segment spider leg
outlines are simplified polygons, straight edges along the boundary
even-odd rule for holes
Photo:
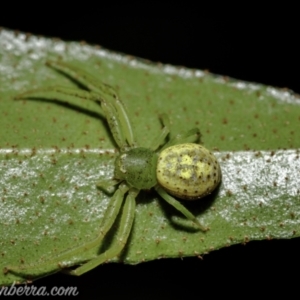
[[[134,219],[135,213],[135,206],[136,204],[135,199],[139,191],[134,190],[130,190],[126,198],[123,209],[119,227],[112,245],[109,249],[95,258],[82,265],[74,270],[70,271],[69,274],[78,276],[89,271],[94,268],[110,259],[111,259],[119,255],[124,248],[127,242],[128,238],[130,234]]]
[[[46,88],[29,91],[21,94],[15,97],[16,100],[26,98],[39,98],[52,100],[57,99],[68,102],[75,98],[84,99],[95,101],[100,101],[110,129],[115,141],[120,148],[124,148],[128,146],[120,121],[117,117],[117,113],[111,103],[104,98],[100,98],[98,94],[78,89],[63,87],[57,87],[51,86]]]
[[[198,128],[194,128],[188,131],[177,135],[167,143],[165,144],[161,150],[162,150],[174,145],[188,143],[199,142],[199,141],[201,138],[201,134],[199,129]]]
[[[170,124],[169,117],[165,114],[164,113],[161,117],[161,120],[163,127],[160,133],[152,142],[150,146],[150,149],[153,151],[157,150],[165,141],[166,138],[170,131]]]
[[[202,225],[192,213],[181,204],[181,203],[171,196],[163,189],[159,186],[156,186],[155,189],[162,198],[168,203],[180,212],[188,219],[192,221],[197,227],[203,231],[207,231],[209,229],[208,228]]]
[[[111,179],[105,179],[100,181],[96,184],[98,188],[102,190],[106,193],[109,194],[113,193],[116,189],[117,184],[121,182],[119,180]]]
[[[102,82],[96,78],[92,75],[73,65],[69,64],[59,61],[48,61],[47,64],[54,69],[62,72],[68,75],[72,78],[74,78],[83,85],[91,91],[99,95],[101,99],[107,99],[106,102],[110,104],[115,110],[118,121],[120,124],[121,130],[123,130],[124,135],[129,146],[134,146],[135,144],[134,137],[131,124],[128,115],[126,108],[122,102],[119,98],[114,88]]]
[[[174,145],[188,143],[197,142],[200,140],[201,136],[200,130],[198,128],[194,128],[188,131],[177,135],[162,147],[161,151],[162,150]],[[164,142],[166,138],[170,131],[170,121],[168,115],[164,114],[161,117],[161,121],[163,125],[163,128],[159,135],[153,140],[150,146],[150,149],[154,151],[158,149]]]
[[[34,275],[36,271],[37,274],[41,273],[40,270],[44,270],[48,268],[52,268],[52,270],[56,270],[58,265],[62,268],[69,267],[75,264],[65,263],[66,262],[70,262],[70,258],[74,257],[79,254],[86,251],[99,246],[103,239],[114,223],[116,219],[122,205],[124,198],[125,193],[130,189],[124,184],[121,184],[119,188],[111,198],[108,207],[102,220],[100,226],[100,230],[98,236],[92,240],[84,244],[78,246],[74,248],[61,253],[47,260],[41,261],[36,264],[24,264],[20,267],[14,266],[7,266],[5,269],[5,273],[10,272],[18,274],[27,274]],[[128,226],[125,221],[121,221],[121,225]],[[126,212],[125,207],[122,211]],[[134,208],[132,213],[134,214]],[[131,196],[129,199],[133,198]]]

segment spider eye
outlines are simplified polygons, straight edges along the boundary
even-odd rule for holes
[[[217,186],[220,182],[221,178],[221,170],[218,162],[215,156],[206,148],[201,145],[190,143],[171,146],[162,151],[159,156],[157,167],[157,179],[159,184],[170,194],[179,198],[189,200],[201,198],[211,193]]]

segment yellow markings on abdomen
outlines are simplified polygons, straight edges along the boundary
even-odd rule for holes
[[[202,146],[197,144],[187,143],[189,144],[181,144],[172,146],[162,151],[159,156],[157,168],[157,179],[159,184],[169,193],[181,199],[195,199],[203,197],[212,192],[219,183],[221,179],[221,171],[218,162],[213,154],[209,150]]]

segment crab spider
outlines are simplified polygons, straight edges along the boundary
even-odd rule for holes
[[[195,142],[199,139],[200,134],[199,129],[195,128],[176,136],[168,142],[165,142],[170,130],[169,120],[166,115],[161,116],[163,127],[151,144],[150,148],[140,147],[135,140],[131,124],[125,107],[112,87],[103,83],[89,74],[80,69],[66,63],[52,61],[47,63],[52,68],[69,76],[84,85],[89,90],[74,89],[63,87],[52,87],[26,92],[16,97],[18,99],[23,98],[40,97],[48,99],[55,98],[68,101],[70,96],[100,102],[112,135],[119,149],[119,153],[115,161],[114,178],[100,183],[100,187],[108,191],[112,186],[116,187],[100,225],[100,231],[96,238],[84,244],[57,255],[55,259],[61,267],[66,267],[63,263],[73,256],[99,245],[115,222],[118,215],[121,214],[120,224],[116,234],[116,238],[110,248],[96,257],[84,263],[75,269],[67,272],[73,275],[80,275],[113,258],[120,254],[126,244],[132,228],[135,214],[135,199],[141,190],[148,190],[152,188],[167,202],[204,232],[208,229],[199,222],[195,216],[173,197],[189,200],[198,199],[210,194],[221,181],[221,172],[219,164],[213,154],[208,150]],[[34,269],[33,265],[22,265],[22,267],[7,266],[5,272],[22,273],[22,270]],[[40,264],[46,264],[46,260]]]

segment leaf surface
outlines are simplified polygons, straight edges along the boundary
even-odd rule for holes
[[[220,162],[222,170],[222,184],[214,194],[201,200],[185,204],[210,230],[206,233],[193,230],[178,213],[166,204],[152,191],[144,191],[138,196],[135,222],[128,244],[118,259],[130,265],[159,258],[201,255],[223,247],[252,240],[299,237],[300,231],[299,173],[300,169],[299,149],[300,139],[298,130],[300,119],[299,97],[288,91],[213,75],[202,71],[155,64],[94,47],[77,43],[70,43],[1,30],[0,35],[0,179],[0,220],[1,242],[0,284],[5,285],[26,280],[26,276],[1,272],[7,266],[35,265],[34,271],[28,271],[33,279],[58,271],[57,254],[80,245],[97,236],[100,222],[110,197],[96,188],[97,181],[112,177],[116,150],[102,111],[97,104],[78,99],[68,103],[54,99],[50,101],[28,100],[13,101],[14,96],[27,90],[54,85],[76,87],[76,83],[45,66],[46,60],[60,58],[84,69],[117,89],[129,112],[137,142],[146,148],[161,129],[159,117],[162,113],[167,113],[171,119],[172,135],[196,127],[201,128],[203,145],[214,151]],[[68,262],[77,263],[90,259],[109,246],[114,236],[115,227],[100,247],[70,258]]]

